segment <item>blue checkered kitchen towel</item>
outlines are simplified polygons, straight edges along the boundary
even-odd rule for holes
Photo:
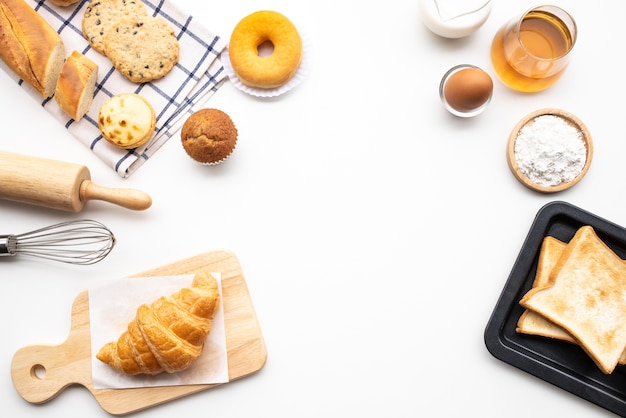
[[[49,112],[55,117],[78,139],[123,177],[128,177],[155,153],[182,125],[187,116],[203,106],[206,102],[219,88],[227,78],[219,57],[226,44],[222,38],[210,32],[192,16],[186,14],[170,2],[155,0],[144,0],[148,13],[166,20],[174,30],[180,44],[180,60],[170,73],[161,79],[146,84],[134,84],[118,73],[107,58],[91,48],[82,35],[82,19],[89,0],[83,0],[69,7],[59,7],[45,0],[25,0],[59,32],[64,42],[67,56],[75,49],[86,55],[99,66],[96,90],[93,103],[87,115],[77,123],[60,110],[53,98],[43,101],[37,92],[21,80],[0,60],[0,65]],[[153,106],[157,116],[155,135],[145,146],[132,150],[123,150],[111,145],[103,139],[96,123],[100,106],[113,94],[133,92],[143,95]]]

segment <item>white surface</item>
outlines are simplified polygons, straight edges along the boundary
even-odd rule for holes
[[[71,304],[79,292],[103,280],[131,275],[207,251],[224,248],[234,251],[241,262],[269,352],[267,365],[253,376],[132,415],[139,417],[193,416],[199,413],[216,417],[423,416],[463,416],[470,412],[489,417],[613,416],[608,412],[493,358],[483,344],[483,331],[538,209],[552,200],[565,200],[619,224],[626,225],[624,187],[626,145],[622,99],[626,89],[615,69],[621,68],[621,32],[626,2],[610,0],[595,4],[580,0],[560,2],[577,20],[580,33],[569,70],[553,88],[539,94],[523,95],[509,90],[496,80],[488,58],[491,38],[501,24],[536,3],[496,1],[487,23],[471,37],[452,41],[435,36],[421,23],[416,0],[387,3],[344,1],[293,2],[284,0],[221,2],[208,5],[190,0],[179,3],[203,19],[209,28],[226,37],[240,18],[260,8],[277,10],[304,23],[316,54],[306,81],[289,93],[274,99],[256,99],[226,83],[208,103],[230,114],[240,134],[237,151],[222,165],[206,167],[190,161],[177,140],[171,140],[130,179],[120,179],[1,72],[2,97],[0,149],[87,164],[94,180],[103,185],[140,188],[151,194],[154,206],[144,212],[133,212],[101,202],[90,202],[82,214],[69,214],[7,202],[0,202],[0,233],[20,232],[66,219],[89,216],[106,224],[117,234],[118,244],[106,260],[89,268],[16,258],[0,264],[0,307],[4,320],[0,362],[1,408],[4,416],[64,418],[70,413],[93,417],[108,417],[86,389],[78,386],[65,389],[58,397],[42,405],[30,405],[17,394],[10,380],[10,362],[15,351],[28,344],[61,344],[69,333]],[[594,160],[585,180],[559,195],[541,195],[524,188],[508,170],[505,155],[508,133],[522,116],[543,107],[562,107],[581,118],[594,136]],[[477,118],[460,119],[448,114],[439,101],[437,84],[451,66],[468,62],[482,67],[494,75],[495,91],[490,107]]]

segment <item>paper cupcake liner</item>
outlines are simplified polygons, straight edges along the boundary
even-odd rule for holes
[[[186,147],[182,147],[186,154],[195,162],[199,164],[208,166],[221,164],[223,162],[231,156],[235,150],[237,145],[238,139],[239,138],[237,138],[230,152],[224,157],[222,159],[210,162],[205,162],[199,161],[195,159],[189,154],[185,148]]]
[[[230,153],[226,156],[220,160],[212,162],[198,162],[202,165],[209,166],[213,166],[221,164],[223,162],[229,158],[233,153],[236,147],[237,143],[236,141]]]

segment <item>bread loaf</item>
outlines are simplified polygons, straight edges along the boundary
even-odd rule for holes
[[[30,85],[45,98],[52,96],[55,91],[56,83],[65,59],[65,48],[62,40],[58,33],[31,7],[23,0],[0,0],[0,58],[22,79]]]
[[[70,117],[78,122],[88,111],[92,103],[97,80],[98,70],[98,65],[84,55],[77,51],[73,51],[65,62],[62,68],[56,85],[56,89],[54,97],[60,108]]]

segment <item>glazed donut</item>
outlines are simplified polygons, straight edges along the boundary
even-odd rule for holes
[[[229,44],[229,56],[232,69],[242,83],[250,87],[263,88],[275,88],[284,85],[294,76],[300,65],[302,58],[302,40],[296,28],[290,20],[280,13],[272,11],[258,11],[243,18],[235,27],[232,33]],[[274,48],[270,56],[259,56],[259,46],[267,42],[271,43]]]

